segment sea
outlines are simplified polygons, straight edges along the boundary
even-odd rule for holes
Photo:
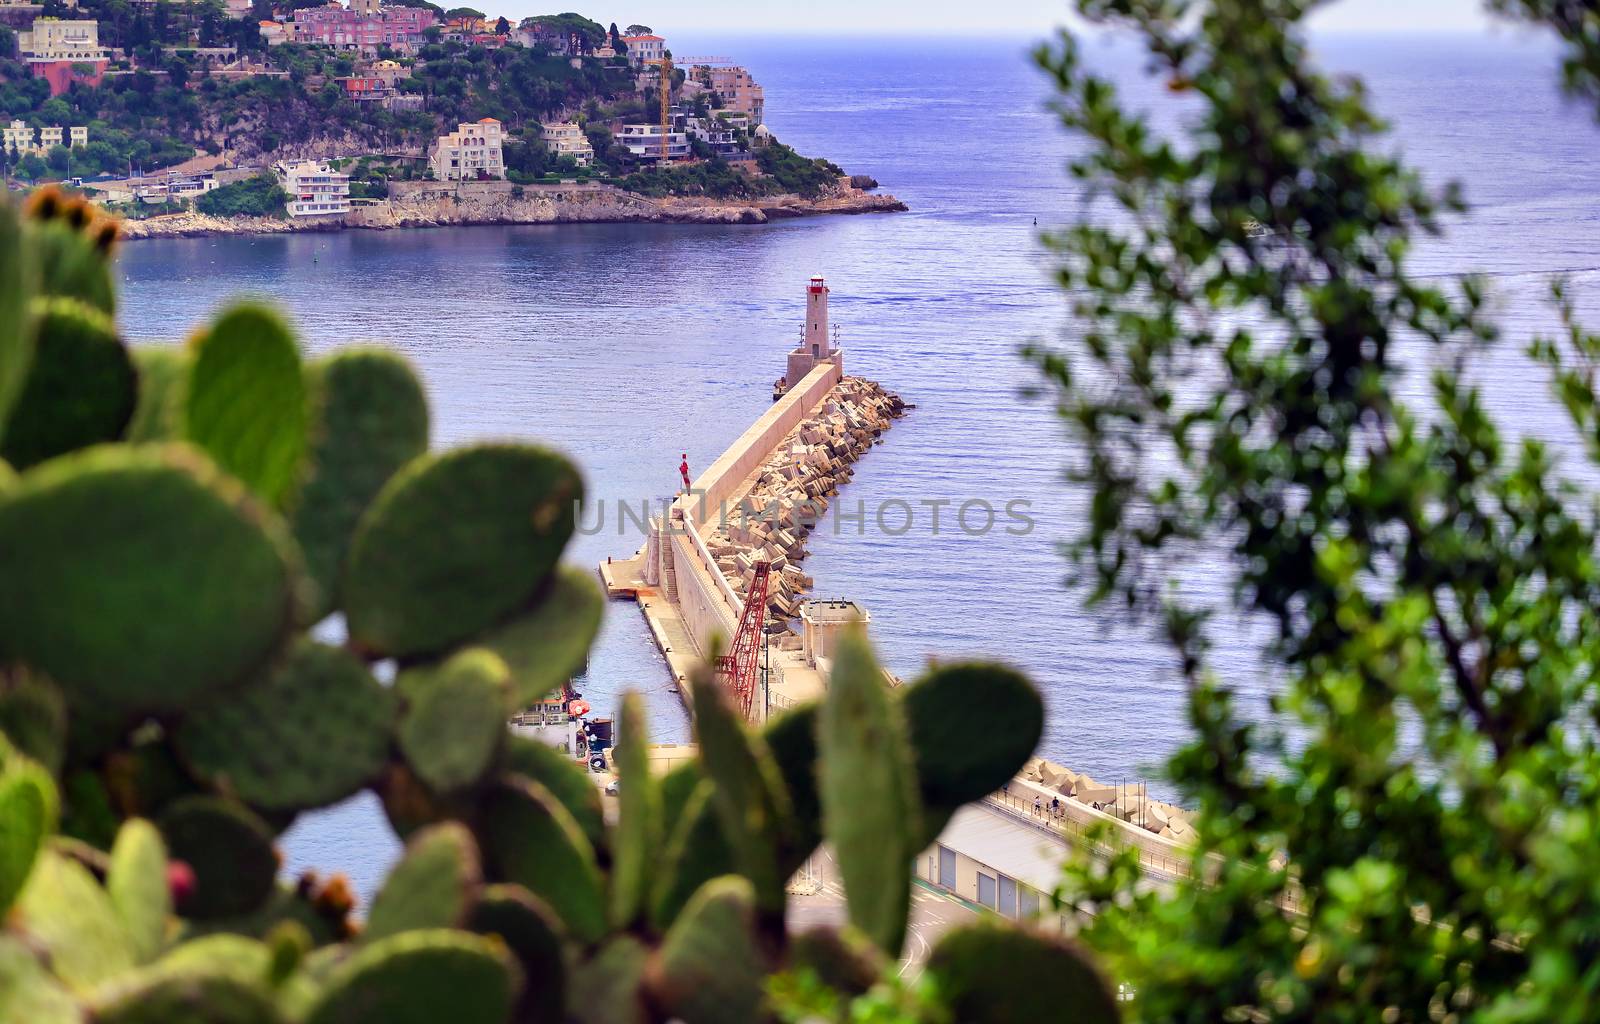
[[[289,313],[312,353],[358,340],[388,344],[412,358],[426,380],[437,447],[493,438],[533,439],[567,451],[584,466],[592,506],[567,558],[586,568],[639,547],[632,521],[619,536],[616,503],[656,502],[673,492],[681,453],[698,473],[764,410],[802,323],[806,279],[825,274],[848,372],[876,379],[915,406],[865,458],[810,542],[815,595],[853,599],[868,609],[877,653],[900,676],[914,678],[935,660],[991,658],[1026,670],[1048,702],[1042,755],[1112,783],[1148,779],[1159,795],[1161,763],[1185,738],[1184,686],[1172,654],[1148,624],[1128,622],[1116,608],[1087,608],[1060,548],[1083,527],[1086,497],[1063,474],[1073,445],[1048,401],[1029,396],[1038,374],[1018,353],[1025,344],[1059,342],[1074,329],[1040,233],[1101,213],[1065,169],[1080,148],[1048,108],[1050,84],[1028,56],[1037,39],[686,38],[684,52],[729,54],[747,65],[765,88],[768,126],[787,144],[877,178],[910,212],[788,220],[761,226],[559,225],[141,241],[120,249],[121,325],[136,344],[173,344],[239,294],[267,295]],[[1392,130],[1379,144],[1402,154],[1435,186],[1458,180],[1473,210],[1421,244],[1413,269],[1442,282],[1469,271],[1485,274],[1506,337],[1475,369],[1509,431],[1546,438],[1585,481],[1581,449],[1522,349],[1555,322],[1547,299],[1552,278],[1564,275],[1581,308],[1600,323],[1600,135],[1593,113],[1558,94],[1555,51],[1548,41],[1505,31],[1485,35],[1317,38],[1315,56],[1331,71],[1362,76]],[[635,605],[612,602],[579,689],[602,716],[630,689],[646,695],[653,741],[687,741],[691,724]],[[301,818],[285,835],[286,870],[342,871],[370,895],[398,850],[374,798],[365,795]],[[1268,631],[1248,619],[1223,620],[1213,666],[1249,710],[1262,710],[1277,678],[1262,654]],[[1172,130],[1187,115],[1125,43],[1095,39],[1085,52],[1159,126]],[[1185,586],[1224,597],[1229,563],[1217,555],[1185,567]],[[955,513],[972,501],[1002,510],[992,529],[972,504],[963,529]],[[1408,377],[1409,398],[1425,398],[1425,372]],[[1033,522],[1029,530],[1003,511],[1012,502]]]

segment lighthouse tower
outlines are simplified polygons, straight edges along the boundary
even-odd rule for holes
[[[822,275],[815,275],[808,281],[806,299],[806,318],[801,345],[788,355],[785,381],[788,387],[795,387],[817,364],[828,362],[842,365],[842,351],[834,349],[830,334],[828,300],[829,290]]]

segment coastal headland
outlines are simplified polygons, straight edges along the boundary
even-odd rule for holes
[[[190,211],[123,222],[122,238],[133,239],[337,231],[345,229],[389,229],[478,225],[590,223],[765,224],[773,220],[820,215],[904,212],[908,207],[894,196],[855,187],[846,179],[814,199],[791,194],[748,199],[677,196],[653,198],[599,183],[518,185],[507,181],[442,182],[393,182],[388,201],[352,207],[350,212],[323,217],[216,216]]]

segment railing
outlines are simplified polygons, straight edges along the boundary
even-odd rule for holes
[[[1006,792],[989,794],[986,799],[988,803],[1035,829],[1062,841],[1087,849],[1094,854],[1110,856],[1130,847],[1137,851],[1141,866],[1171,878],[1188,877],[1192,874],[1189,860],[1175,852],[1170,856],[1150,850],[1140,844],[1122,841],[1114,819],[1109,823],[1114,827],[1110,834],[1118,837],[1115,843],[1091,842],[1087,833],[1101,823],[1080,820],[1069,813],[1070,804],[1064,800],[1058,811],[1052,812],[1050,805],[1041,803],[1037,812],[1026,798]]]

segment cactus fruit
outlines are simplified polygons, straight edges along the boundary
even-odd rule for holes
[[[619,814],[612,854],[610,913],[613,925],[618,928],[630,927],[645,909],[650,866],[658,855],[661,837],[660,798],[657,780],[651,776],[646,749],[647,730],[642,699],[637,693],[631,692],[624,695],[620,719],[620,737],[615,752],[619,783]]]
[[[563,1021],[567,992],[567,973],[563,931],[559,919],[547,905],[518,885],[493,885],[484,889],[469,915],[468,928],[475,933],[499,937],[516,957],[524,978],[522,993],[513,1015],[518,1024],[559,1024]]]
[[[141,345],[130,351],[138,376],[138,394],[134,410],[125,432],[125,440],[132,444],[177,440],[183,438],[183,415],[193,358],[189,352],[176,346]]]
[[[36,346],[30,373],[11,411],[10,421],[0,433],[0,453],[19,471],[62,453],[120,437],[133,412],[136,395],[135,373],[131,359],[108,315],[71,298],[36,299],[30,312],[35,324]]]
[[[723,691],[712,681],[709,670],[701,669],[692,681],[695,724],[703,770],[714,783],[712,801],[740,872],[753,884],[757,906],[766,914],[781,913],[788,875],[779,870],[779,851],[792,832],[791,809],[780,775],[763,738],[745,728]]]
[[[412,837],[402,858],[394,866],[374,900],[362,938],[367,943],[412,929],[460,927],[482,882],[477,847],[467,829],[451,821],[422,830]]]
[[[8,934],[0,933],[0,1021],[34,1024],[83,1024],[83,1015],[76,1001],[68,990],[48,972],[37,953],[23,942]]]
[[[319,588],[314,620],[320,619],[338,605],[338,582],[352,535],[363,512],[395,471],[428,450],[429,416],[423,389],[406,361],[380,349],[343,350],[313,363],[306,369],[315,412],[308,475],[296,500],[292,517],[293,531],[303,551],[308,574]]]
[[[344,650],[303,640],[265,678],[242,689],[234,700],[206,707],[187,717],[176,732],[176,742],[187,763],[200,776],[260,809],[283,810],[324,807],[350,795],[378,776],[388,755],[396,708],[395,694],[375,680],[361,659]]]
[[[604,595],[590,574],[571,568],[558,568],[547,589],[538,596],[537,606],[478,638],[475,643],[493,650],[505,660],[512,674],[508,695],[508,710],[515,712],[547,696],[584,668],[590,647],[599,630],[604,606]]]
[[[484,648],[468,648],[450,658],[436,671],[422,677],[407,698],[409,703],[400,726],[398,741],[401,750],[418,775],[434,793],[447,794],[465,788],[482,778],[496,757],[505,736],[505,694],[510,672],[499,656]]]
[[[305,1024],[440,1024],[502,1024],[507,1020],[519,985],[517,971],[503,943],[468,933],[444,930],[423,930],[394,935],[365,947],[330,971],[321,993],[305,1016]]]
[[[506,737],[502,761],[505,772],[520,775],[544,786],[570,813],[595,850],[603,850],[607,843],[607,832],[599,793],[590,776],[569,757],[550,745],[512,733]]]
[[[911,863],[921,848],[912,845],[919,832],[920,805],[906,725],[900,704],[887,692],[862,628],[848,629],[836,652],[831,684],[818,716],[819,778],[825,833],[835,853],[848,898],[849,920],[891,956],[900,955],[910,905]]]
[[[574,507],[584,493],[578,472],[564,457],[535,446],[505,444],[472,446],[414,460],[391,479],[364,514],[351,545],[342,591],[352,639],[368,650],[401,657],[438,653],[503,621],[533,598],[549,577],[576,523]]]
[[[110,315],[115,313],[115,294],[107,258],[117,235],[116,221],[101,216],[95,207],[85,199],[68,195],[56,188],[46,187],[31,195],[26,208],[29,222],[25,249],[37,265],[34,285],[39,295],[76,297]]]
[[[1113,992],[1082,949],[1066,938],[1011,924],[990,921],[949,932],[937,943],[926,968],[955,1020],[1021,1021],[1054,1019],[1070,1006],[1071,1020],[1085,1024],[1113,1024],[1121,1018]]]
[[[164,943],[173,900],[169,889],[168,864],[165,847],[157,829],[145,819],[133,818],[123,824],[112,847],[106,879],[106,890],[128,935],[130,947],[136,961],[142,963],[153,960]]]
[[[83,864],[48,848],[41,852],[13,911],[24,934],[48,954],[52,972],[72,989],[85,991],[134,967],[135,958],[130,939],[108,895]]]
[[[999,665],[975,663],[938,667],[903,691],[903,707],[916,766],[916,776],[927,819],[914,848],[919,851],[934,841],[949,815],[963,805],[983,798],[1008,782],[1036,748],[1043,732],[1044,706],[1037,692],[1020,673]],[[963,716],[950,715],[949,708],[965,703],[970,705]],[[982,694],[980,701],[971,701],[972,694]]]
[[[268,828],[256,815],[240,804],[213,796],[188,796],[174,802],[163,811],[157,823],[173,858],[189,864],[197,879],[193,896],[176,908],[182,916],[201,920],[246,914],[263,906],[272,893],[279,861]]]
[[[766,965],[756,934],[755,894],[749,882],[742,877],[727,876],[709,881],[697,891],[667,933],[647,973],[651,997],[684,1024],[740,1024],[761,1019]]]
[[[183,417],[185,437],[206,451],[222,469],[239,479],[270,505],[281,505],[299,483],[309,433],[309,402],[299,354],[292,332],[277,313],[260,305],[242,304],[229,309],[209,328],[192,339],[193,362],[188,381]]]
[[[49,675],[74,700],[142,710],[178,709],[217,689],[237,684],[281,645],[292,622],[295,580],[287,536],[239,490],[196,452],[176,445],[138,448],[102,446],[57,458],[26,473],[0,510],[0,649]]]
[[[66,752],[67,730],[67,712],[62,696],[57,688],[22,667],[9,670],[0,667],[0,731],[17,751],[37,762],[53,775],[59,774]]]
[[[54,830],[57,816],[56,792],[50,777],[36,764],[9,750],[0,764],[0,918],[23,891],[48,837]]]
[[[584,943],[597,942],[607,932],[605,890],[593,849],[570,813],[544,786],[515,775],[497,784],[482,808],[483,823],[480,837],[493,877],[521,885],[551,906],[571,934]]]

